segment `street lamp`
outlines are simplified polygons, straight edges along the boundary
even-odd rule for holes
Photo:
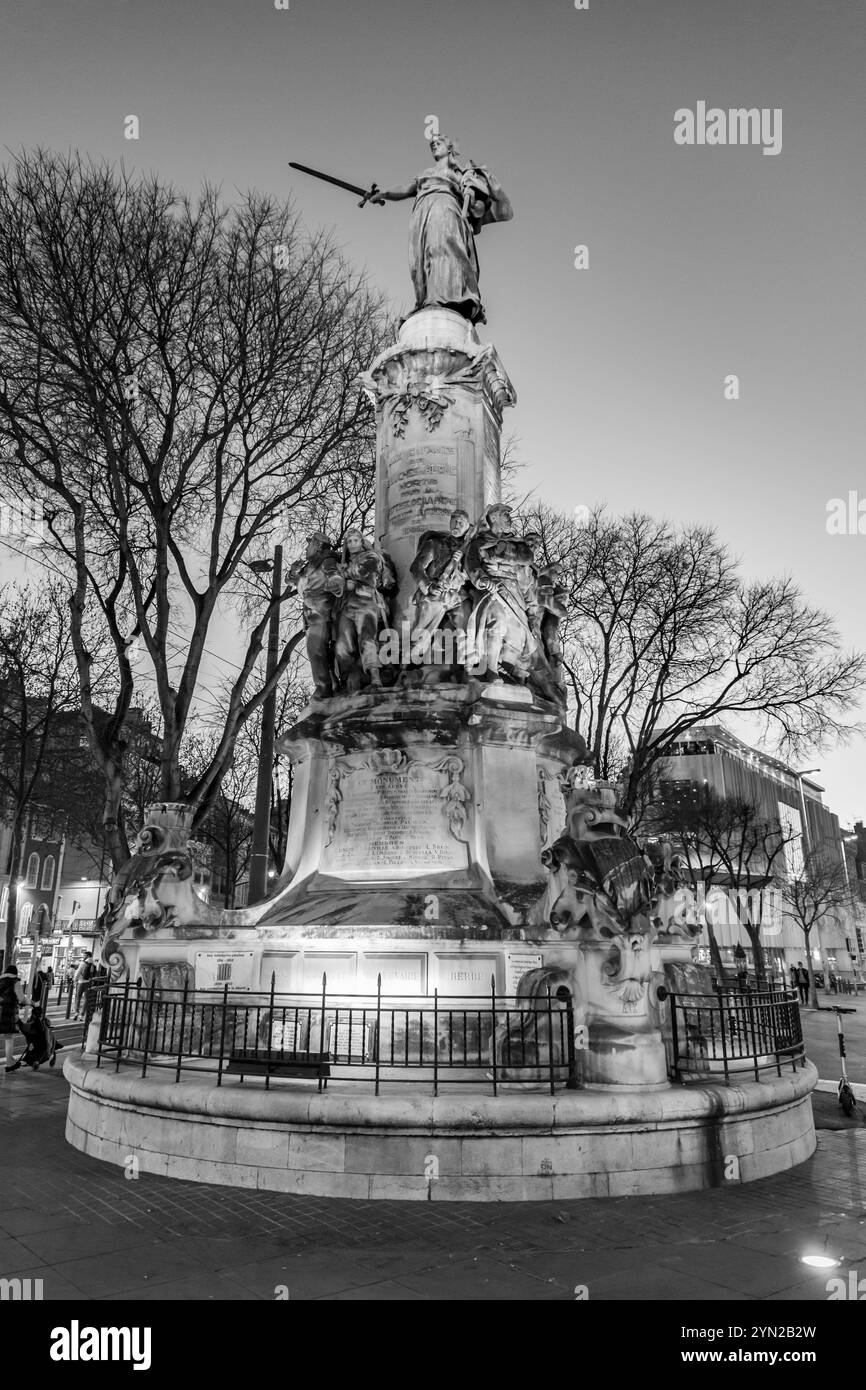
[[[263,703],[261,737],[257,778],[249,880],[248,903],[252,904],[266,897],[268,875],[271,784],[274,755],[276,717],[276,685]],[[276,671],[279,655],[279,624],[283,553],[282,545],[276,544],[272,561],[261,559],[247,562],[250,569],[257,574],[272,572],[270,601],[273,607],[270,617],[265,677],[267,683]]]

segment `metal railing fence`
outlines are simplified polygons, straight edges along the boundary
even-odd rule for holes
[[[669,1073],[674,1080],[706,1078],[718,1075],[728,1084],[751,1073],[760,1081],[761,1072],[773,1070],[781,1076],[783,1066],[797,1067],[806,1063],[799,1007],[796,992],[785,988],[733,991],[717,985],[713,994],[685,994],[667,993],[670,1025],[668,1041]]]
[[[141,1077],[154,1068],[169,1069],[177,1082],[185,1072],[215,1072],[218,1087],[226,1074],[264,1077],[266,1088],[276,1076],[302,1076],[317,1080],[320,1091],[330,1078],[371,1083],[377,1095],[382,1083],[430,1081],[435,1095],[445,1082],[491,1083],[494,1095],[501,1084],[519,1082],[542,1084],[553,1094],[559,1085],[572,1089],[578,1085],[573,1000],[548,994],[533,1000],[497,995],[493,980],[489,995],[394,997],[382,995],[380,975],[375,995],[329,994],[326,976],[317,994],[279,993],[273,979],[268,994],[195,989],[171,990],[139,982],[97,987],[88,993],[87,1018],[101,1011],[97,1064],[139,1065]]]

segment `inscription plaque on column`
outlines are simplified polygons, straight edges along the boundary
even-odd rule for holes
[[[402,576],[398,607],[403,611],[415,587],[415,581],[407,572],[416,552],[419,536],[428,530],[447,530],[450,513],[458,504],[457,450],[455,443],[419,441],[391,448],[383,458],[385,470],[385,525],[380,527],[386,534],[385,545]]]
[[[330,771],[335,811],[330,842],[326,845],[321,862],[322,873],[349,876],[356,879],[411,878],[422,874],[466,869],[468,862],[467,844],[455,834],[467,816],[463,803],[468,797],[451,773],[395,754],[394,766],[384,768],[375,756],[358,767],[336,759]]]

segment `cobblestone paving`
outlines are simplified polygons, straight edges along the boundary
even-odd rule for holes
[[[866,1272],[866,1131],[861,1125],[838,1131],[820,1130],[817,1156],[788,1174],[751,1184],[680,1196],[517,1204],[363,1202],[301,1197],[189,1183],[147,1175],[128,1181],[120,1170],[77,1153],[63,1139],[67,1088],[60,1069],[0,1076],[0,1276],[43,1277],[46,1299],[272,1300],[279,1285],[294,1299],[573,1300],[576,1286],[587,1285],[590,1299],[826,1299],[825,1279],[798,1262],[806,1249],[829,1249],[862,1277]],[[830,1117],[836,1102],[820,1096],[815,1106]]]

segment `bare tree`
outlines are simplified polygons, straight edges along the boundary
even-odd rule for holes
[[[797,832],[785,829],[777,818],[765,816],[752,802],[741,798],[723,798],[708,790],[694,797],[671,799],[659,803],[653,818],[656,831],[669,840],[688,869],[693,885],[706,889],[715,887],[733,895],[738,917],[750,940],[758,985],[766,984],[766,965],[762,936],[764,924],[776,925],[776,898],[787,876],[786,849],[799,837]],[[706,920],[717,971],[721,972],[722,965],[710,918]]]
[[[73,658],[69,615],[61,586],[53,585],[37,590],[11,586],[0,591],[0,799],[11,824],[10,875],[6,920],[4,961],[10,961],[16,933],[17,880],[23,876],[26,827],[30,812],[36,808],[57,803],[53,774],[65,764],[80,767],[79,744],[81,730],[77,720],[78,686]]]
[[[843,910],[854,911],[856,899],[849,886],[839,845],[827,844],[814,846],[804,855],[802,867],[798,873],[791,875],[782,888],[783,911],[804,935],[806,963],[809,980],[809,1001],[812,1008],[819,1008],[811,949],[811,933],[827,917],[835,919]],[[829,979],[824,983],[829,987]]]
[[[307,235],[290,209],[251,193],[228,211],[209,187],[196,203],[157,182],[39,152],[15,158],[0,180],[0,474],[45,505],[56,558],[67,566],[72,590],[72,633],[85,725],[106,783],[105,828],[115,866],[129,854],[122,816],[124,730],[135,687],[129,650],[140,641],[150,664],[161,720],[161,799],[189,799],[200,822],[216,797],[239,731],[282,677],[301,634],[287,643],[270,684],[254,679],[273,603],[268,595],[240,646],[237,674],[229,686],[220,733],[194,784],[184,786],[182,746],[200,682],[208,635],[244,596],[246,562],[260,558],[285,526],[299,527],[346,486],[346,477],[373,476],[373,418],[355,380],[383,344],[381,306],[322,233]],[[114,702],[106,719],[97,714],[87,629],[95,614],[110,639],[114,660]]]
[[[524,521],[543,532],[548,561],[563,564],[569,588],[568,612],[562,631],[574,726],[586,739],[598,776],[622,781],[625,809],[634,813],[650,771],[693,726],[733,716],[759,720],[769,742],[788,756],[850,737],[860,727],[848,722],[858,703],[866,672],[866,656],[844,652],[830,617],[807,603],[789,578],[747,581],[712,529],[700,525],[678,528],[640,513],[616,519],[599,507],[582,524],[538,504],[524,512]]]

